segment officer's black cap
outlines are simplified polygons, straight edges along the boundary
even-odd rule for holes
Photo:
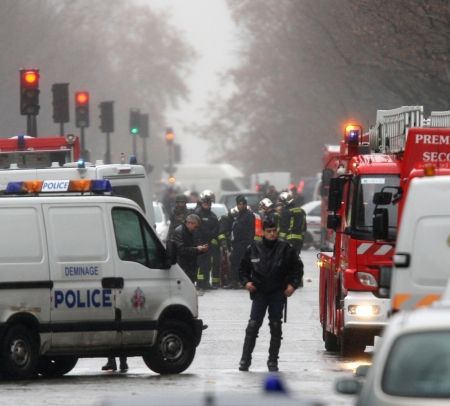
[[[236,204],[242,203],[247,204],[247,202],[246,198],[242,195],[238,195],[236,198]]]

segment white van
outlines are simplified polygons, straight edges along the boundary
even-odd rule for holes
[[[10,183],[4,195],[0,197],[0,290],[0,368],[2,375],[13,378],[28,378],[38,374],[46,376],[60,376],[70,371],[80,357],[142,356],[147,366],[155,372],[163,374],[183,372],[191,364],[201,337],[203,325],[198,316],[198,303],[194,285],[163,247],[139,206],[129,199],[101,194],[111,188],[108,180],[93,181],[84,179],[19,182]]]
[[[413,179],[408,190],[398,234],[391,285],[392,307],[394,311],[409,309],[428,305],[439,298],[443,292],[450,274],[450,176],[434,176]]]
[[[214,192],[216,197],[217,202],[223,192],[233,192],[245,190],[244,180],[244,176],[242,172],[234,166],[229,164],[186,164],[184,165],[178,165],[174,176],[177,184],[184,189],[200,192],[204,190],[208,189]]]

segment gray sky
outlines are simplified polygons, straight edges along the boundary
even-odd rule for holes
[[[193,163],[204,158],[208,147],[206,142],[189,133],[188,128],[195,123],[200,123],[205,120],[206,108],[206,103],[212,92],[218,89],[219,85],[218,75],[229,67],[236,59],[237,44],[233,22],[231,21],[225,0],[147,0],[152,8],[169,9],[173,15],[173,23],[186,35],[187,39],[196,50],[199,56],[198,62],[192,69],[192,75],[187,82],[191,92],[191,99],[189,103],[182,103],[176,111],[172,111],[167,114],[168,121],[167,125],[172,126],[178,139],[183,145],[183,163]]]

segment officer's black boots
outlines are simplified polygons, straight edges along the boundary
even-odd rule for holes
[[[248,371],[251,364],[252,354],[253,350],[255,346],[256,340],[260,326],[258,322],[254,320],[249,320],[246,330],[246,333],[243,347],[243,351],[239,366],[239,371]]]
[[[116,362],[115,357],[108,357],[108,361],[107,362],[102,368],[102,370],[109,371],[115,371],[117,370],[117,366]]]
[[[122,372],[126,372],[128,370],[127,357],[123,356],[121,356],[120,359],[120,371]]]
[[[278,371],[278,358],[279,350],[281,345],[282,333],[282,326],[281,321],[271,321],[269,322],[271,337],[269,351],[269,355],[267,364],[269,372],[274,372]]]

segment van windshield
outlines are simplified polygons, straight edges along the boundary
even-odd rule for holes
[[[134,185],[127,185],[125,186],[112,186],[113,192],[114,194],[118,196],[127,198],[132,200],[138,204],[145,214],[145,207],[142,194],[140,189],[138,186]]]

